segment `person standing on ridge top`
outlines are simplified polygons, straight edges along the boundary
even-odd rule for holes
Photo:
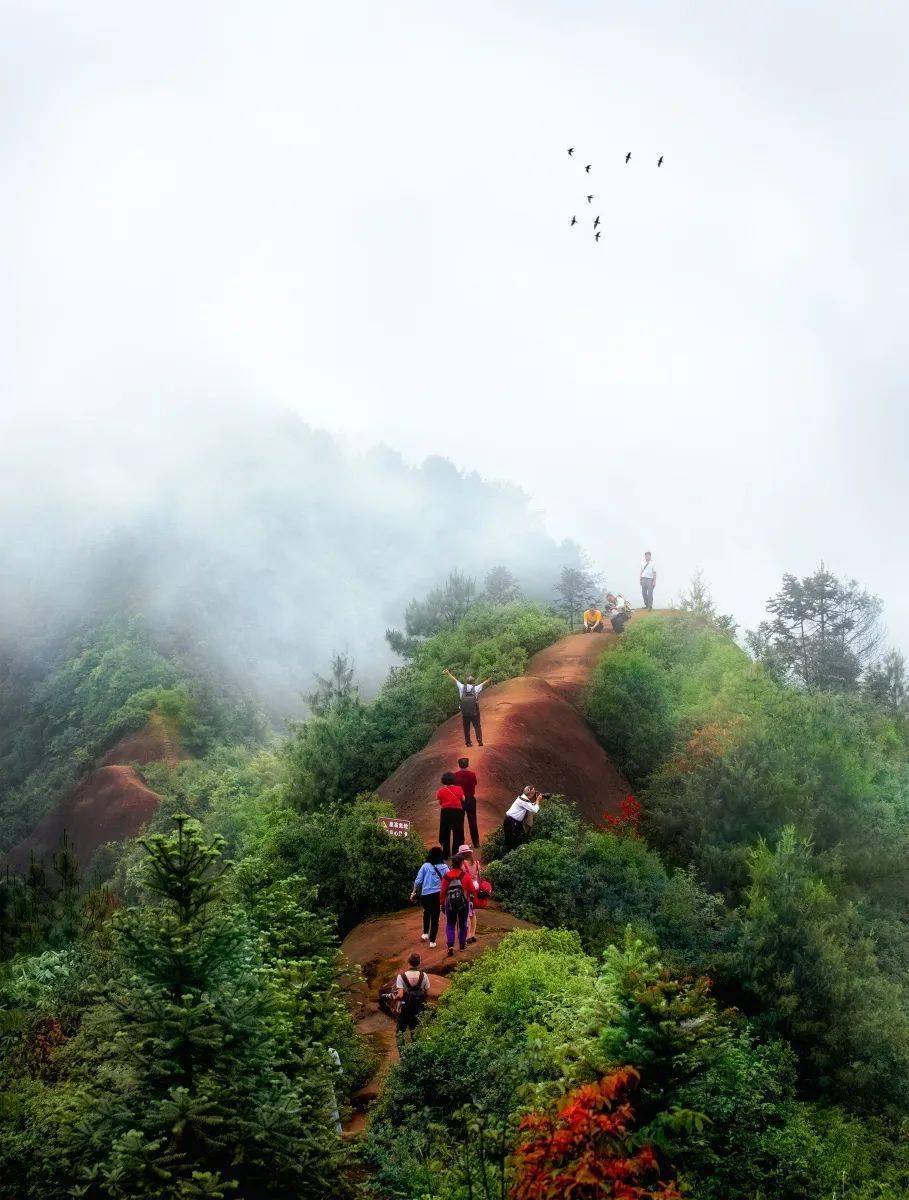
[[[653,596],[656,580],[656,570],[649,549],[645,554],[645,560],[640,572],[640,582],[645,608],[649,610],[653,609]]]
[[[469,758],[463,757],[458,760],[458,769],[454,774],[455,783],[462,789],[464,795],[463,808],[470,832],[471,843],[474,849],[479,848],[480,842],[476,813],[476,797],[477,777],[474,771],[469,769]]]
[[[475,731],[478,747],[483,745],[480,715],[479,698],[481,692],[492,680],[488,678],[476,685],[473,675],[468,675],[463,683],[457,679],[451,671],[446,668],[443,673],[455,682],[458,689],[465,741],[466,746],[471,747],[471,728]]]

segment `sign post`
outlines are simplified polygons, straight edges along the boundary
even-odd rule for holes
[[[379,822],[390,836],[401,838],[405,838],[409,835],[411,828],[411,822],[403,819],[388,817],[379,817]]]

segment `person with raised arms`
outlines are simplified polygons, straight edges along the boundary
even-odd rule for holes
[[[465,743],[469,748],[472,744],[471,737],[471,729],[475,732],[478,746],[483,746],[480,714],[479,697],[484,688],[492,681],[489,677],[477,685],[473,675],[467,675],[463,683],[446,667],[442,672],[455,683],[458,689]]]

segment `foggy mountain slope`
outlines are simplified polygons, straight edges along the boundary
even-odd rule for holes
[[[0,599],[1,653],[27,656],[40,651],[60,630],[114,614],[136,613],[192,644],[195,653],[256,695],[277,717],[299,709],[299,696],[336,647],[350,651],[366,689],[379,680],[390,661],[382,637],[387,626],[400,623],[405,605],[457,567],[478,577],[500,562],[511,568],[531,595],[547,596],[563,564],[577,561],[576,547],[551,541],[520,490],[461,474],[451,462],[436,457],[415,468],[384,447],[357,456],[290,415],[256,412],[205,423],[151,421],[130,433],[46,431],[1,451],[0,560],[4,565]]]

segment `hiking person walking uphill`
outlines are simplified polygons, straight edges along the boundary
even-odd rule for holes
[[[410,1032],[410,1040],[413,1041],[417,1026],[425,1008],[430,985],[428,975],[420,969],[421,959],[420,954],[412,953],[409,957],[408,968],[397,976],[395,983],[395,991],[398,1004],[396,1024],[396,1039],[400,1054],[403,1050],[407,1033]]]
[[[443,672],[455,683],[458,689],[459,695],[465,742],[468,747],[472,745],[471,736],[471,726],[475,732],[478,746],[483,746],[480,715],[479,697],[484,688],[492,681],[488,678],[481,683],[476,685],[473,675],[468,675],[463,683],[457,679],[451,671],[446,668]]]
[[[471,903],[477,896],[475,879],[459,853],[452,858],[452,866],[443,878],[441,888],[441,904],[446,916],[446,939],[449,957],[454,954],[454,942],[456,931],[460,950],[465,950],[468,933],[468,925]]]
[[[428,941],[430,948],[435,948],[440,914],[440,897],[441,883],[447,869],[441,845],[430,848],[414,882],[410,897],[412,904],[419,895],[423,913],[423,929],[421,940]]]

